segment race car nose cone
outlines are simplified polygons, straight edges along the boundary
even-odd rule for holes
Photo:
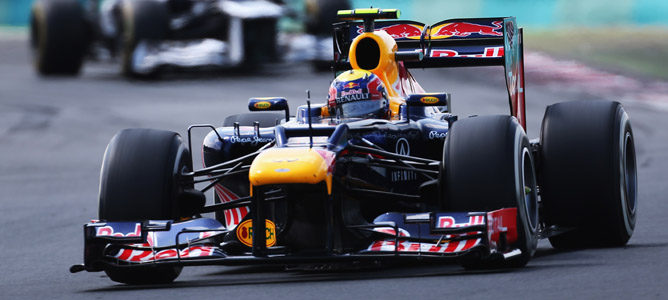
[[[329,166],[327,162],[315,149],[307,148],[273,148],[262,152],[256,157],[250,167],[249,176],[250,183],[255,186],[274,184],[284,184],[297,183],[316,184],[326,180],[330,175],[328,173]]]

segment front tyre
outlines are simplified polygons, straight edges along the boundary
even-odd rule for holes
[[[556,225],[573,230],[550,238],[551,244],[557,248],[571,248],[617,246],[626,245],[635,228],[637,205],[637,171],[634,138],[630,122],[627,114],[620,103],[608,101],[574,101],[555,104],[547,107],[541,130],[541,195],[545,211],[545,219],[548,225]]]
[[[182,172],[191,170],[189,152],[177,133],[166,131],[147,129],[126,129],[114,136],[107,147],[103,161],[100,178],[99,209],[99,219],[109,221],[173,220],[183,216],[179,197],[185,189],[192,188],[193,184],[180,184],[179,176]],[[139,268],[109,268],[104,271],[114,281],[129,284],[164,283],[172,282],[180,273],[181,267],[158,266],[151,265]]]
[[[520,255],[501,261],[484,258],[465,259],[462,264],[467,268],[518,267],[526,265],[535,252],[537,244],[538,218],[537,185],[534,162],[526,134],[515,118],[508,116],[496,115],[473,117],[455,122],[449,132],[444,144],[443,171],[441,189],[445,208],[453,211],[486,212],[506,208],[517,208],[517,240],[501,251],[516,249],[521,251]]]

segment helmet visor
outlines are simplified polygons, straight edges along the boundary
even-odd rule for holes
[[[342,117],[347,118],[379,117],[381,117],[385,110],[385,99],[380,99],[378,100],[374,100],[356,101],[344,103],[340,105],[341,109],[340,113]]]

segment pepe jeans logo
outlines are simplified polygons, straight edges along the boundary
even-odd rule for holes
[[[275,139],[267,137],[250,136],[246,137],[234,136],[230,136],[229,138],[229,142],[232,143],[251,143],[249,144],[254,145],[271,142]]]
[[[429,139],[433,140],[434,139],[445,139],[445,138],[447,134],[448,133],[435,131],[430,131],[428,135]]]

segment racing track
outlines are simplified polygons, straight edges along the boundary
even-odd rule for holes
[[[223,74],[169,76],[161,81],[132,82],[119,78],[115,66],[89,64],[80,78],[38,78],[29,64],[27,42],[21,38],[0,40],[0,275],[0,298],[108,298],[112,299],[183,298],[193,299],[209,297],[232,299],[276,299],[363,298],[367,299],[510,298],[567,298],[668,298],[668,217],[668,180],[668,112],[635,103],[624,103],[633,123],[638,155],[640,195],[639,214],[635,234],[626,248],[558,252],[542,241],[537,255],[526,268],[509,272],[465,272],[457,265],[417,265],[322,272],[286,271],[279,268],[249,267],[187,267],[174,285],[131,287],[115,284],[101,273],[69,274],[68,267],[82,260],[82,224],[97,216],[97,191],[99,167],[106,144],[115,132],[125,127],[155,127],[183,132],[191,122],[221,124],[225,115],[244,111],[249,96],[281,95],[288,97],[293,109],[304,102],[304,90],[311,89],[315,100],[324,99],[331,74],[311,74],[308,68],[292,66],[255,75]],[[461,115],[507,112],[501,71],[480,69],[475,72],[456,70],[415,71],[415,75],[429,91],[445,90],[453,94],[453,109]],[[527,77],[527,90],[529,137],[537,137],[545,105],[558,101],[590,97],[576,92],[538,86]]]

